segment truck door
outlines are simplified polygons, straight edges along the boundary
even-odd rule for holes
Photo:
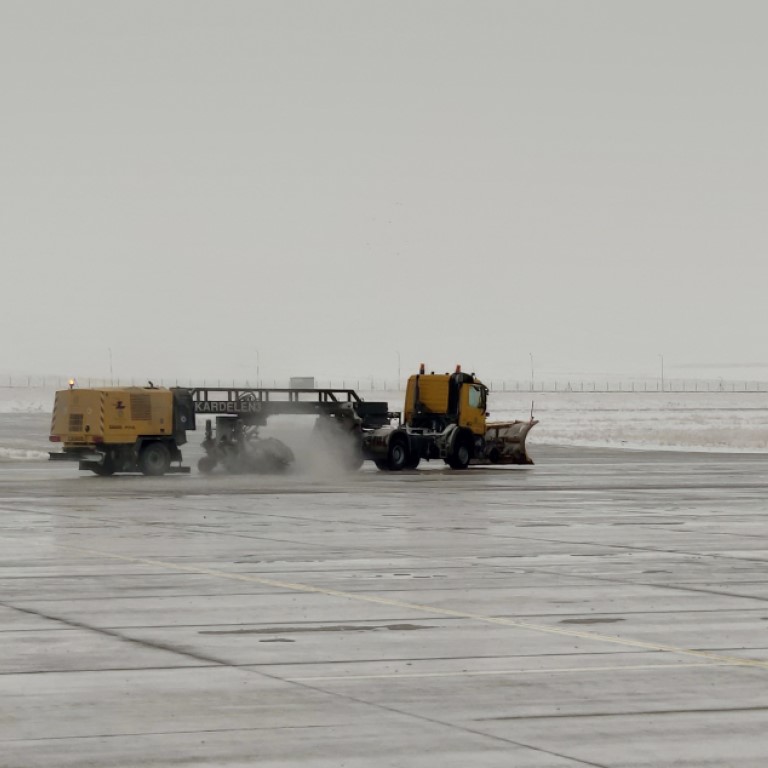
[[[461,389],[459,425],[468,428],[476,435],[484,435],[486,428],[486,389],[482,384],[474,383],[463,385]]]

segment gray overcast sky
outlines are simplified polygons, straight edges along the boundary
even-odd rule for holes
[[[659,352],[677,363],[766,361],[768,102],[766,96],[768,5],[764,2],[543,1],[263,2],[0,0],[0,247],[3,281],[0,315],[0,371],[107,374],[111,348],[116,375],[254,377],[257,349],[263,378],[296,374],[393,376],[399,351],[404,372],[423,359],[442,370],[458,362],[486,377],[526,378],[531,352],[543,370],[656,372]]]

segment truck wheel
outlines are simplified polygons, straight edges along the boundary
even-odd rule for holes
[[[162,443],[156,441],[145,446],[140,454],[139,463],[139,467],[142,474],[149,476],[162,476],[167,472],[170,466],[170,453],[167,447]]]
[[[418,454],[414,454],[412,453],[407,462],[405,468],[409,470],[414,470],[419,466],[421,458]]]
[[[378,470],[383,471],[389,471],[390,467],[389,466],[389,462],[386,460],[375,460],[375,464]]]
[[[364,457],[361,450],[355,448],[346,459],[345,466],[349,471],[358,471],[363,465],[364,461]]]
[[[210,474],[215,467],[217,463],[216,459],[209,456],[204,456],[199,459],[198,464],[198,469],[200,473],[205,474]]]
[[[104,458],[101,464],[94,462],[88,464],[88,468],[92,470],[97,476],[109,476],[113,475],[116,469],[116,465],[114,457],[111,453],[107,453]]]
[[[390,471],[399,471],[407,467],[409,460],[409,453],[407,441],[401,437],[394,437],[390,443],[388,455],[388,463]]]
[[[468,467],[471,457],[470,445],[466,439],[460,437],[457,440],[452,453],[448,460],[449,466],[453,469],[465,469]]]
[[[92,470],[96,475],[105,477],[113,475],[115,470],[114,465],[111,461],[105,460],[104,464],[99,464],[95,463],[89,464],[88,468]]]

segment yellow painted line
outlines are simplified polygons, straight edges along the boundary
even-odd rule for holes
[[[462,671],[397,673],[381,674],[317,676],[285,677],[285,679],[296,682],[321,681],[354,681],[361,680],[460,677],[487,676],[507,676],[549,674],[556,673],[611,672],[627,670],[668,669],[712,667],[727,665],[713,662],[697,662],[695,663],[675,663],[632,665],[590,666],[558,668],[487,670]]]
[[[705,651],[596,633],[583,630],[561,628],[524,621],[432,606],[373,595],[349,592],[299,583],[272,579],[246,574],[235,573],[148,558],[116,554],[93,549],[60,544],[54,546],[91,555],[167,569],[262,585],[297,592],[316,594],[410,610],[445,617],[468,619],[484,623],[530,630],[536,632],[600,642],[657,652],[665,652],[709,660],[721,664],[752,667],[768,670],[768,660],[743,658]]]

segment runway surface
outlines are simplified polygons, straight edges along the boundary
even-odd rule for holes
[[[522,768],[700,766],[764,767],[768,745],[768,457],[533,447],[536,467],[450,472],[434,466],[407,473],[380,473],[369,467],[349,476],[320,465],[295,476],[192,476],[97,478],[70,466],[34,461],[0,461],[0,766],[111,766],[498,766]]]

